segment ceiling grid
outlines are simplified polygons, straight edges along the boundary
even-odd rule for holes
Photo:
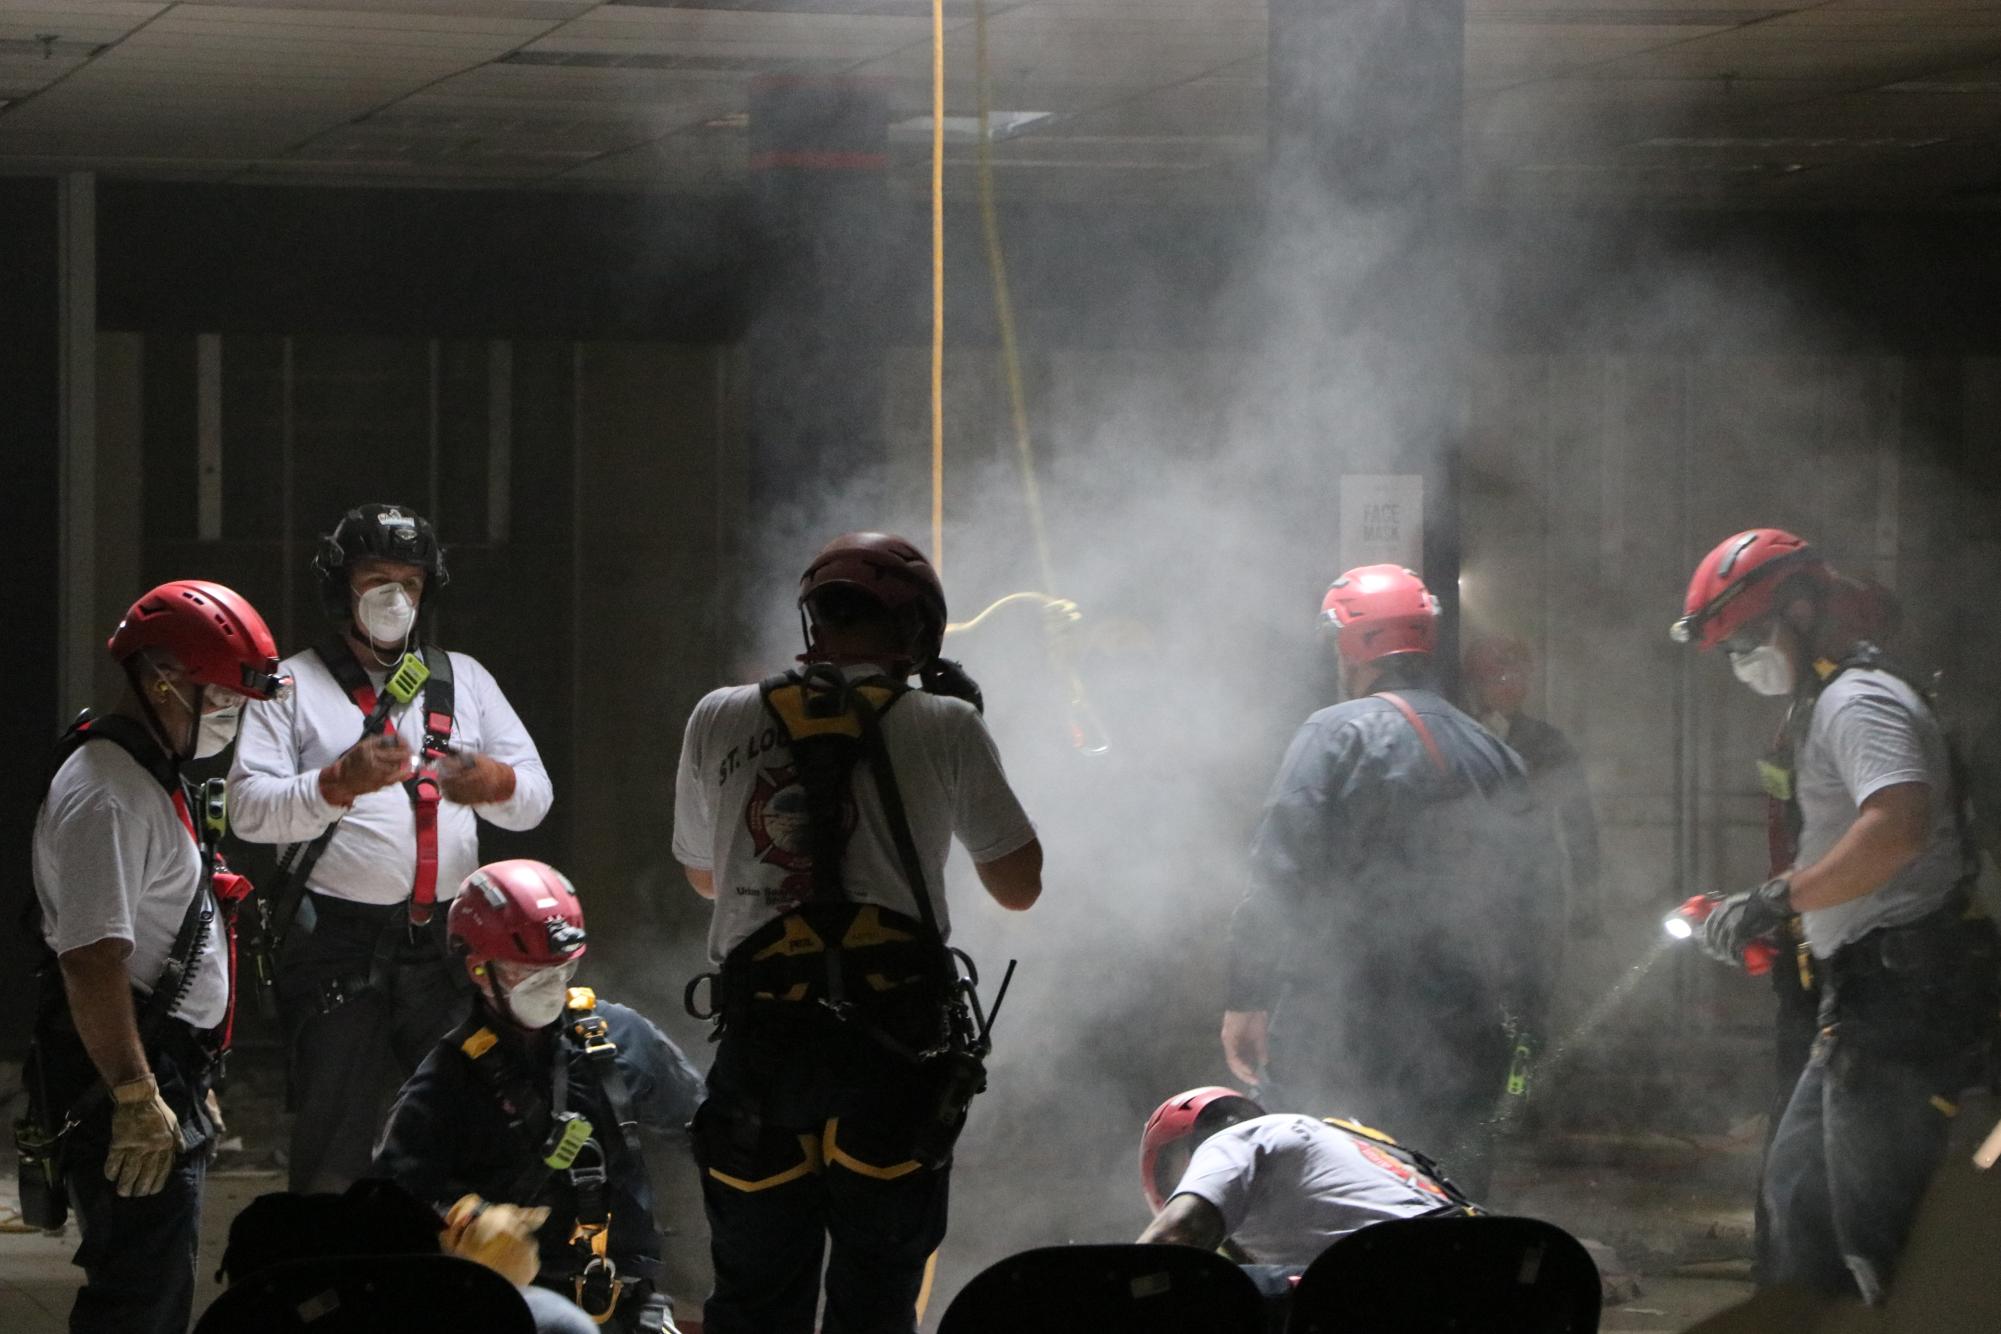
[[[732,191],[744,181],[750,82],[761,73],[855,75],[886,80],[903,126],[891,134],[893,171],[906,189],[922,184],[931,36],[929,0],[222,0],[166,4],[100,0],[0,0],[0,171],[36,172],[85,167],[111,174],[206,179]],[[1600,203],[1695,207],[1998,207],[2001,196],[2001,5],[1972,0],[1466,0],[1467,183],[1473,199],[1509,204]],[[1265,0],[991,0],[989,32],[996,106],[1017,118],[993,154],[1012,197],[1238,199],[1262,166],[1265,134]],[[974,44],[971,0],[946,0],[949,116],[973,115]],[[954,135],[947,184],[969,192],[973,144]]]

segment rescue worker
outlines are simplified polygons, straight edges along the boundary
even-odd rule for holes
[[[1258,1102],[1231,1088],[1213,1086],[1187,1090],[1163,1102],[1148,1119],[1141,1139],[1141,1185],[1155,1217],[1137,1240],[1143,1244],[1179,1244],[1226,1251],[1240,1263],[1274,1266],[1294,1274],[1301,1272],[1333,1242],[1367,1225],[1393,1219],[1480,1212],[1431,1161],[1367,1126],[1292,1114],[1268,1114]]]
[[[333,631],[324,642],[285,661],[298,686],[291,698],[248,709],[230,777],[234,831],[248,841],[291,845],[280,861],[284,883],[270,891],[278,950],[277,995],[288,1041],[291,1102],[296,1112],[290,1139],[289,1174],[293,1191],[338,1191],[366,1172],[377,1129],[396,1089],[463,1012],[463,972],[444,958],[442,900],[479,865],[477,820],[515,831],[537,827],[551,806],[551,785],[535,745],[490,672],[471,656],[422,643],[418,628],[447,580],[444,552],[425,520],[398,505],[368,504],[347,512],[321,542],[311,563]],[[417,676],[403,655],[419,656],[429,676],[408,701],[394,694]]]
[[[1524,712],[1534,663],[1527,643],[1516,636],[1493,635],[1475,641],[1464,656],[1463,677],[1476,719],[1520,756],[1540,805],[1550,818],[1557,838],[1557,860],[1567,928],[1573,937],[1596,938],[1603,934],[1599,832],[1582,760],[1566,736],[1552,724]]]
[[[1765,765],[1770,779],[1797,816],[1796,857],[1788,871],[1722,901],[1703,925],[1703,946],[1717,958],[1738,963],[1755,940],[1780,938],[1796,913],[1820,988],[1819,1034],[1773,1137],[1762,1188],[1769,1231],[1768,1280],[1883,1300],[1918,1204],[1942,1153],[1960,1092],[1985,1076],[2000,995],[1996,933],[1969,895],[1976,862],[1946,739],[1923,691],[1890,667],[1875,647],[1848,634],[1841,581],[1802,538],[1768,527],[1735,534],[1711,551],[1695,572],[1673,637],[1706,650],[1724,648],[1736,676],[1756,693],[1792,702],[1780,749]]]
[[[702,1079],[678,1048],[643,1016],[570,984],[587,949],[583,909],[568,878],[538,860],[507,860],[481,867],[461,885],[448,913],[450,949],[478,991],[471,1015],[434,1048],[400,1092],[375,1154],[374,1169],[447,1215],[446,1247],[487,1262],[514,1279],[562,1295],[607,1328],[629,1334],[675,1331],[668,1296],[656,1286],[662,1246],[637,1130],[683,1131],[702,1099]]]
[[[230,743],[242,705],[283,693],[275,644],[259,613],[237,593],[211,582],[177,581],[158,586],[135,601],[107,643],[127,678],[120,703],[104,716],[84,715],[65,735],[33,835],[33,875],[40,936],[51,956],[41,972],[31,1049],[24,1073],[31,1143],[23,1141],[24,1214],[43,1226],[59,1226],[65,1184],[83,1235],[73,1260],[85,1273],[70,1316],[70,1330],[141,1334],[185,1331],[192,1307],[204,1173],[223,1124],[211,1084],[225,1040],[233,986],[215,844],[221,829],[180,775],[184,762],[217,754]]]
[[[694,1131],[717,1283],[704,1315],[709,1334],[809,1334],[826,1251],[826,1334],[910,1334],[928,1259],[945,1235],[951,1144],[984,1077],[945,943],[949,925],[943,869],[951,838],[965,845],[986,892],[1005,909],[1027,910],[1040,895],[1041,845],[1004,775],[969,678],[938,656],[947,615],[943,586],[926,558],[905,540],[876,532],[836,537],[810,562],[799,587],[805,671],[708,694],[691,714],[678,773],[673,847],[696,891],[716,902],[708,942],[719,1043]],[[920,672],[925,690],[906,686]]]
[[[1538,852],[1540,821],[1520,759],[1501,742],[1437,694],[1431,673],[1438,604],[1415,573],[1390,564],[1351,569],[1335,581],[1323,602],[1322,621],[1336,643],[1347,701],[1312,714],[1294,737],[1269,795],[1251,849],[1250,886],[1231,923],[1228,993],[1221,1040],[1231,1070],[1285,1106],[1348,1106],[1369,1123],[1409,1126],[1422,1142],[1443,1146],[1476,1194],[1485,1189],[1489,1143],[1505,1097],[1515,1036],[1540,1031],[1550,904],[1530,859]]]

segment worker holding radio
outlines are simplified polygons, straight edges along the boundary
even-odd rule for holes
[[[250,957],[259,974],[272,975],[289,1048],[290,1094],[296,1117],[290,1142],[290,1187],[296,1191],[338,1190],[366,1173],[377,1130],[394,1092],[464,1013],[464,973],[448,966],[443,945],[444,911],[455,887],[479,865],[478,819],[512,830],[534,829],[552,805],[552,786],[533,741],[491,674],[475,658],[425,643],[420,629],[448,579],[442,548],[427,521],[405,507],[372,503],[348,511],[317,546],[312,567],[333,632],[324,642],[285,661],[298,686],[290,699],[246,711],[230,777],[232,825],[245,840],[284,845],[276,881],[259,905],[265,928]]]

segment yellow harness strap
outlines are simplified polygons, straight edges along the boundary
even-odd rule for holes
[[[843,736],[859,740],[862,734],[859,718],[850,710],[834,717],[810,717],[805,706],[805,691],[802,685],[792,684],[773,689],[766,697],[793,741],[819,736]],[[879,713],[900,693],[887,686],[863,684],[852,688]]]

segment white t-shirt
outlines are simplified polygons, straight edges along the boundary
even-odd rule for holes
[[[804,844],[804,802],[783,732],[764,706],[757,686],[714,690],[697,704],[688,722],[677,778],[673,850],[681,864],[714,874],[716,902],[709,935],[710,958],[716,963],[761,925],[793,909],[811,891],[812,865]],[[949,935],[949,914],[944,894],[944,865],[955,835],[977,864],[993,861],[1026,846],[1036,833],[1007,782],[997,750],[977,711],[964,701],[912,691],[899,698],[882,717],[882,731],[940,929]],[[879,905],[915,918],[919,911],[903,871],[866,762],[861,762],[851,780],[854,825],[843,862],[843,884],[850,900]],[[873,674],[870,668],[850,668],[851,680]]]
[[[1222,1216],[1228,1237],[1258,1262],[1286,1266],[1308,1266],[1332,1241],[1373,1223],[1428,1214],[1453,1205],[1441,1187],[1380,1147],[1308,1116],[1275,1113],[1236,1124],[1214,1134],[1197,1147],[1174,1194],[1193,1194],[1214,1206]]]
[[[252,842],[282,844],[311,841],[337,818],[341,823],[308,878],[312,891],[362,903],[395,904],[411,896],[416,870],[416,824],[409,796],[400,783],[363,795],[346,809],[326,802],[319,792],[318,772],[361,739],[364,716],[314,651],[287,657],[279,670],[293,675],[296,687],[288,699],[245,704],[229,777],[230,826],[238,836]],[[451,651],[454,691],[452,746],[457,749],[482,752],[514,768],[515,792],[504,802],[472,807],[441,799],[438,810],[438,901],[454,897],[460,882],[480,865],[476,816],[507,830],[537,827],[553,803],[552,785],[531,737],[490,673],[471,656]],[[422,691],[390,721],[413,754],[422,747],[425,695]],[[380,692],[387,671],[371,671],[370,681]]]
[[[47,943],[58,955],[110,938],[132,946],[125,967],[138,990],[149,994],[167,960],[177,933],[200,886],[200,856],[194,840],[164,788],[117,743],[94,740],[81,746],[60,765],[37,817],[33,840],[33,877]],[[220,918],[213,920],[199,951],[189,992],[171,1014],[197,1028],[209,1029],[223,1022],[229,993],[228,956]]]
[[[1796,763],[1796,783],[1803,824],[1796,864],[1803,869],[1821,860],[1857,821],[1863,802],[1885,787],[1917,782],[1930,787],[1930,828],[1924,850],[1879,889],[1837,906],[1802,913],[1807,942],[1815,956],[1825,958],[1878,927],[1906,925],[1940,908],[1967,871],[1954,812],[1957,800],[1946,743],[1933,715],[1909,685],[1885,671],[1856,669],[1842,673],[1820,694]]]

